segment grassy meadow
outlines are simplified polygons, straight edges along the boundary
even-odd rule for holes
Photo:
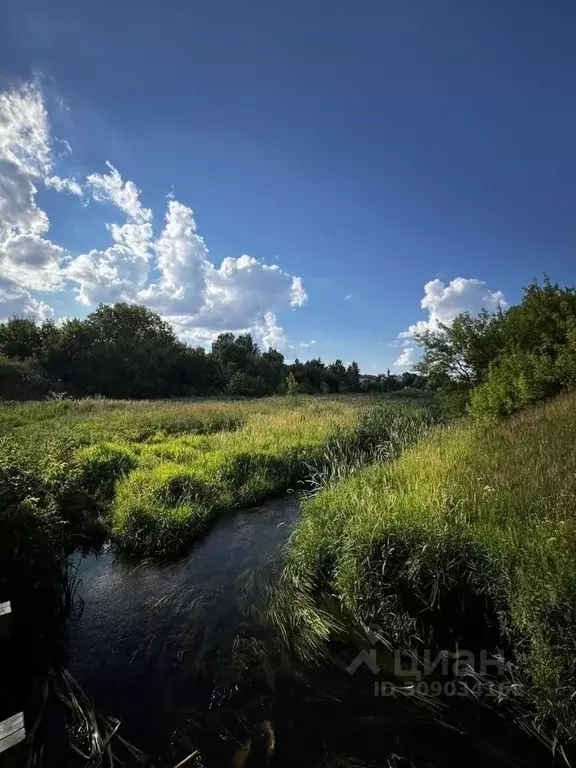
[[[465,648],[471,650],[503,648],[528,686],[540,723],[558,721],[565,735],[574,736],[576,680],[576,482],[574,451],[576,443],[576,395],[565,395],[520,413],[511,420],[481,427],[466,420],[435,429],[427,438],[406,450],[395,462],[369,465],[342,482],[333,484],[304,504],[301,521],[289,543],[283,583],[291,598],[282,618],[299,638],[307,638],[309,648],[320,647],[333,628],[334,612],[325,613],[326,597],[336,598],[340,611],[363,625],[379,625],[386,638],[399,647]]]
[[[49,510],[75,533],[89,535],[95,526],[101,526],[121,550],[140,555],[162,555],[176,552],[200,534],[219,511],[241,505],[248,505],[330,470],[330,466],[347,461],[361,462],[397,443],[408,424],[421,433],[431,421],[430,411],[412,404],[362,396],[307,397],[299,396],[236,401],[119,401],[100,399],[58,400],[21,404],[5,404],[0,407],[0,465],[4,472],[3,493],[44,515]]]
[[[118,549],[134,556],[165,556],[186,548],[223,510],[252,504],[290,488],[308,488],[299,523],[288,543],[281,591],[272,600],[271,613],[281,631],[305,653],[320,651],[342,623],[380,627],[384,638],[396,647],[502,651],[513,667],[541,726],[560,723],[560,736],[574,736],[576,709],[576,546],[574,446],[576,442],[576,394],[567,394],[525,410],[506,421],[479,424],[467,419],[441,425],[425,397],[415,399],[360,396],[290,396],[253,400],[160,401],[60,400],[0,406],[0,558],[11,562],[14,585],[40,561],[50,565],[43,541],[56,552],[63,541],[89,539],[97,532],[108,537]]]

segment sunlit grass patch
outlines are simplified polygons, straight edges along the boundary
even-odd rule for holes
[[[112,523],[117,545],[134,550],[140,546],[134,534],[135,526],[141,531],[141,551],[145,554],[154,554],[154,537],[143,533],[155,529],[154,514],[160,514],[165,530],[171,517],[165,512],[171,505],[194,510],[203,525],[181,526],[182,510],[178,518],[179,540],[186,534],[190,541],[218,511],[237,506],[246,506],[292,487],[299,487],[300,482],[333,464],[336,456],[341,460],[343,453],[363,449],[364,462],[375,454],[378,441],[389,443],[398,413],[409,413],[424,424],[430,421],[413,408],[395,405],[359,409],[356,400],[352,405],[347,398],[319,400],[309,398],[296,401],[295,407],[286,407],[286,399],[279,402],[277,407],[255,405],[245,425],[233,431],[220,431],[211,435],[180,436],[163,441],[135,446],[139,468],[120,483],[112,510]],[[175,494],[172,472],[181,473],[196,483],[192,494],[190,482],[181,484],[181,492]],[[171,489],[168,499],[165,489],[159,496],[159,483],[168,483]]]
[[[342,472],[369,459],[398,439],[398,415],[419,419],[424,411],[410,405],[387,403],[381,398],[336,396],[320,398],[301,396],[239,401],[108,401],[103,399],[64,401],[0,406],[0,464],[20,467],[43,483],[64,517],[73,526],[79,517],[94,516],[110,522],[118,546],[151,554],[167,552],[169,541],[180,547],[184,540],[191,541],[217,510],[256,503],[266,497],[299,485],[305,478],[324,483],[333,471]],[[174,525],[174,537],[167,532]]]
[[[117,484],[115,496],[111,510],[113,535],[126,551],[133,553],[153,553],[159,555],[176,552],[195,535],[203,530],[213,506],[214,487],[194,475],[187,466],[173,463],[163,463],[151,468],[140,468],[132,472]]]
[[[73,470],[77,475],[78,488],[80,487],[93,497],[101,499],[104,503],[113,497],[116,481],[136,467],[137,463],[136,455],[129,445],[122,443],[100,443],[77,450],[73,458]]]

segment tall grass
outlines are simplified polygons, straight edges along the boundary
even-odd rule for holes
[[[173,551],[199,534],[218,511],[235,506],[245,506],[292,487],[315,483],[338,466],[363,463],[389,449],[398,413],[416,413],[421,421],[431,420],[427,412],[401,405],[377,406],[360,411],[343,401],[319,403],[310,398],[305,406],[254,414],[241,429],[192,439],[184,437],[140,448],[137,468],[118,484],[112,510],[113,530],[117,540],[136,552],[153,553]]]
[[[155,402],[108,401],[103,399],[64,400],[0,406],[0,466],[15,468],[35,479],[48,503],[58,510],[66,527],[76,535],[90,535],[96,521],[107,525],[118,547],[135,554],[161,555],[177,551],[202,532],[218,511],[240,505],[248,505],[299,484],[312,473],[325,473],[336,455],[354,457],[357,464],[385,449],[396,412],[420,410],[411,405],[391,403],[373,408],[382,398],[339,396],[335,397],[287,397],[253,401]]]
[[[563,736],[574,735],[576,711],[576,469],[573,462],[576,439],[576,396],[564,396],[507,421],[480,430],[465,422],[440,429],[393,461],[364,468],[343,482],[330,486],[305,504],[301,521],[289,542],[284,580],[290,598],[281,617],[298,636],[307,638],[312,649],[319,649],[333,628],[334,607],[328,615],[322,608],[327,596],[336,603],[338,611],[364,625],[378,624],[389,641],[411,648],[433,647],[493,650],[502,645],[528,684],[540,726],[555,719]]]

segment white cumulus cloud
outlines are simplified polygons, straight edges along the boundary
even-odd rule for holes
[[[52,168],[52,145],[48,116],[40,87],[36,82],[0,94],[0,314],[5,317],[15,313],[31,314],[42,320],[53,313],[46,303],[35,298],[29,291],[56,291],[64,286],[63,268],[66,257],[65,249],[42,237],[49,228],[48,216],[36,203],[37,184],[44,182]]]
[[[21,315],[32,316],[41,321],[49,318],[54,315],[52,309],[44,302],[35,298],[27,291],[20,286],[9,279],[0,275],[0,321],[6,320],[15,315]]]
[[[204,340],[227,330],[238,332],[253,329],[264,346],[274,346],[270,339],[275,339],[278,346],[283,346],[283,331],[277,323],[276,313],[284,309],[301,306],[307,299],[301,279],[288,274],[276,264],[268,264],[248,255],[225,258],[218,267],[209,260],[209,252],[203,239],[197,232],[193,210],[177,201],[170,198],[164,228],[155,244],[156,264],[160,279],[146,287],[138,294],[138,299],[168,318],[179,331],[186,336]]]
[[[300,307],[307,303],[308,297],[303,285],[303,280],[299,277],[295,277],[292,279],[291,292],[291,299],[290,303],[292,307]]]
[[[0,93],[0,160],[12,164],[28,177],[44,178],[52,167],[50,132],[47,112],[41,90],[37,83],[30,83],[17,88]]]
[[[25,288],[41,291],[55,291],[63,286],[63,275],[62,268],[66,253],[63,248],[34,234],[21,234],[7,238],[0,249],[0,274]]]
[[[15,164],[0,162],[0,242],[10,235],[29,233],[38,235],[47,231],[49,224],[47,214],[36,205],[35,198],[37,190],[31,179],[24,175]]]
[[[110,171],[106,174],[93,173],[87,177],[87,185],[91,190],[94,200],[103,203],[109,203],[119,208],[132,220],[149,220],[153,217],[151,210],[143,207],[140,201],[140,192],[132,180],[124,182],[119,172],[108,160],[106,165]]]
[[[141,203],[141,192],[133,181],[123,179],[118,169],[108,162],[105,173],[90,173],[83,184],[75,178],[55,173],[54,145],[62,145],[71,154],[69,143],[52,135],[42,90],[36,82],[0,93],[0,276],[2,280],[0,316],[24,311],[45,318],[53,311],[29,291],[73,291],[83,306],[120,301],[143,303],[164,316],[186,340],[208,341],[222,331],[252,331],[264,346],[285,346],[286,340],[278,319],[278,312],[303,306],[308,301],[302,279],[283,270],[278,264],[268,264],[249,255],[225,258],[219,265],[213,263],[202,237],[198,234],[193,209],[170,197],[164,225],[158,236],[153,231],[153,212]],[[115,207],[126,217],[122,223],[105,223],[112,240],[108,248],[89,248],[71,260],[64,247],[48,240],[49,219],[36,203],[37,187],[41,184],[57,192]]]
[[[95,201],[109,204],[118,208],[126,215],[127,221],[123,224],[110,223],[106,225],[114,242],[109,248],[102,250],[94,249],[75,258],[67,268],[67,278],[77,283],[76,291],[78,300],[88,306],[98,303],[113,303],[119,301],[133,302],[137,300],[139,290],[143,288],[148,280],[150,259],[153,245],[152,210],[143,207],[140,201],[140,193],[133,181],[124,181],[116,168],[107,162],[109,172],[105,174],[91,174],[87,180],[87,187]]]
[[[64,177],[64,178],[57,175],[53,175],[43,179],[46,186],[54,189],[59,192],[72,194],[83,198],[84,192],[81,184],[73,178]]]
[[[282,328],[277,323],[277,319],[274,313],[270,312],[266,312],[264,316],[262,325],[257,330],[257,336],[264,350],[266,350],[271,347],[278,350],[283,350],[286,346],[286,338]]]
[[[418,321],[398,335],[400,339],[412,338],[414,334],[428,329],[433,330],[441,323],[449,326],[458,314],[466,311],[475,316],[483,309],[494,311],[500,307],[504,309],[507,305],[504,295],[501,291],[491,291],[485,282],[475,278],[465,278],[459,277],[452,280],[447,284],[438,279],[430,281],[424,286],[424,296],[421,301],[421,307],[428,312],[428,319]]]
[[[212,266],[208,259],[208,251],[203,240],[196,232],[196,225],[192,209],[170,198],[165,219],[165,226],[155,244],[156,258],[156,265],[160,275],[159,280],[142,290],[139,299],[161,313],[172,315],[185,315],[193,323],[192,316],[196,315],[206,302],[206,272]]]
[[[416,351],[414,347],[405,347],[402,351],[398,358],[393,362],[393,367],[400,368],[409,367],[413,367],[416,362]]]
[[[100,303],[135,302],[139,285],[145,282],[148,271],[147,262],[131,251],[121,246],[113,246],[103,251],[93,250],[86,254],[82,254],[72,261],[66,271],[66,277],[78,284],[77,291],[77,298],[80,303],[88,306]]]

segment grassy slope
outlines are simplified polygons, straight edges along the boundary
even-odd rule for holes
[[[312,609],[315,591],[324,590],[337,595],[344,608],[363,622],[380,624],[392,639],[417,645],[435,640],[441,647],[491,648],[504,641],[530,679],[542,717],[552,714],[573,731],[576,682],[576,396],[571,394],[525,412],[510,421],[481,430],[465,423],[442,429],[408,451],[394,463],[373,465],[317,496],[305,506],[302,520],[289,545],[286,578],[301,593],[291,619],[301,633],[320,636],[329,632],[326,620]]]
[[[0,466],[21,468],[40,480],[57,500],[65,515],[78,527],[86,516],[93,517],[99,511],[110,510],[112,526],[117,542],[126,549],[155,554],[173,550],[196,536],[216,510],[252,502],[286,488],[310,470],[308,465],[321,463],[327,445],[338,441],[350,446],[359,440],[359,429],[368,440],[376,434],[385,437],[385,428],[393,414],[418,411],[399,403],[378,409],[381,417],[367,424],[366,417],[370,405],[383,402],[383,398],[340,396],[324,397],[272,398],[252,401],[144,402],[93,400],[52,402],[2,406],[0,413]]]

